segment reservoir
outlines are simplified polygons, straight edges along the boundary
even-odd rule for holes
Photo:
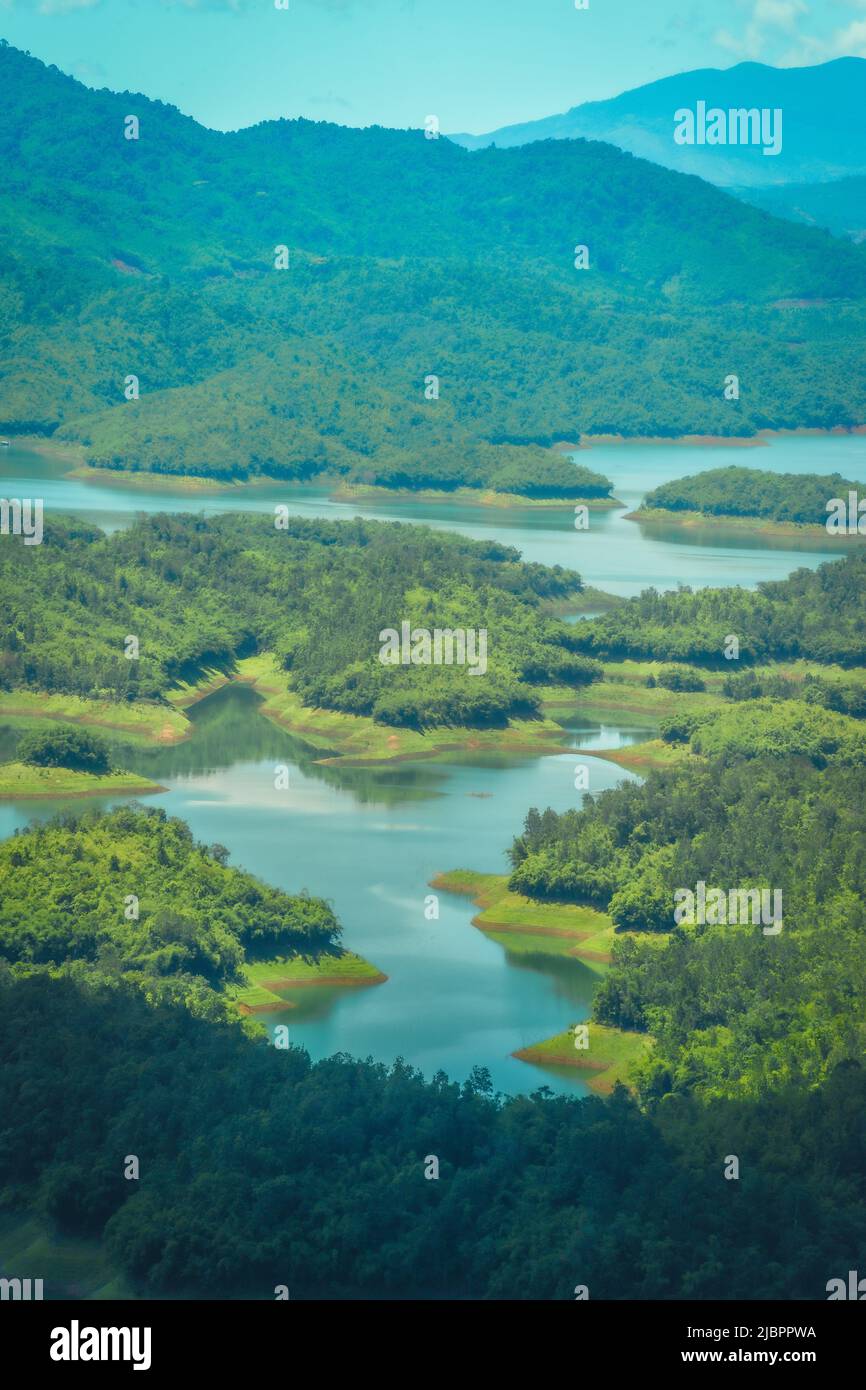
[[[430,1076],[440,1069],[460,1081],[478,1064],[489,1068],[496,1088],[513,1094],[548,1084],[554,1091],[582,1094],[580,1074],[542,1070],[512,1058],[511,1052],[551,1036],[588,1014],[597,977],[578,962],[511,956],[470,924],[476,909],[468,899],[440,893],[438,920],[427,920],[423,907],[434,875],[457,867],[505,874],[508,848],[531,806],[562,811],[581,802],[574,785],[574,762],[586,763],[592,793],[632,776],[598,754],[653,735],[651,727],[627,716],[603,724],[587,715],[561,716],[567,752],[538,757],[477,753],[370,768],[319,764],[313,751],[262,717],[257,694],[240,684],[216,692],[191,710],[194,736],[172,749],[117,744],[118,761],[168,788],[144,800],[188,821],[197,839],[227,845],[233,863],[290,892],[307,891],[330,900],[343,926],[343,943],[388,974],[387,983],[359,989],[319,988],[283,992],[294,1008],[262,1020],[288,1024],[290,1037],[317,1058],[341,1051],[390,1064],[398,1055]],[[286,502],[298,514],[338,518],[356,515],[419,522],[513,545],[528,559],[578,569],[587,583],[626,596],[649,586],[753,584],[840,556],[830,536],[802,548],[711,528],[686,532],[674,527],[643,530],[619,511],[591,513],[589,532],[575,532],[571,510],[501,509],[404,502],[366,507],[331,502],[324,492],[258,485],[208,497],[67,479],[58,464],[13,446],[0,455],[0,490],[5,496],[43,497],[47,513],[74,513],[108,529],[128,525],[138,512],[261,510]],[[858,437],[789,437],[756,449],[626,445],[584,452],[580,458],[613,479],[613,493],[632,510],[646,491],[669,479],[730,463],[786,472],[832,473],[866,484],[866,439]],[[60,801],[0,801],[0,836],[61,808]],[[0,728],[0,760],[11,757],[18,734],[8,726]],[[289,788],[275,788],[275,764],[289,765]],[[66,808],[103,804],[95,800],[64,803]]]

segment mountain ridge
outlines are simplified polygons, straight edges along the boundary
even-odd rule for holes
[[[268,122],[241,132],[212,132],[166,104],[125,93],[96,92],[10,47],[0,47],[0,159],[9,173],[0,194],[0,427],[6,435],[36,429],[82,445],[92,465],[219,477],[328,475],[391,487],[479,487],[560,498],[596,487],[598,479],[548,447],[584,434],[753,434],[757,429],[854,425],[866,420],[862,362],[866,312],[866,251],[751,208],[702,180],[665,170],[598,141],[548,141],[511,151],[468,152],[417,131],[359,130],[309,121]],[[733,371],[743,382],[739,401],[724,400],[723,381]],[[139,116],[139,140],[123,139],[126,116]],[[288,271],[275,272],[275,248],[285,246]],[[576,268],[575,248],[587,245],[588,270]],[[130,373],[140,397],[123,395]]]
[[[705,68],[667,76],[606,99],[578,104],[565,112],[503,127],[483,135],[451,134],[448,139],[474,150],[495,142],[498,147],[511,147],[542,139],[598,138],[680,172],[693,173],[724,186],[753,184],[759,186],[825,180],[866,172],[866,146],[859,109],[860,95],[866,86],[866,59],[852,56],[800,68],[778,68],[754,62],[738,63],[727,69]],[[785,142],[780,156],[766,159],[758,148],[747,146],[708,147],[678,146],[673,141],[674,112],[680,106],[693,106],[699,100],[718,107],[782,107],[785,117]],[[836,145],[835,163],[825,151]]]

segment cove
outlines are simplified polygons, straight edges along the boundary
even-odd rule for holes
[[[574,791],[574,756],[462,755],[447,763],[409,763],[373,768],[319,765],[314,754],[258,713],[259,696],[239,684],[216,692],[191,709],[194,736],[173,748],[148,748],[118,743],[112,746],[122,764],[169,789],[145,800],[188,821],[196,838],[228,846],[232,862],[289,891],[304,889],[330,899],[344,927],[343,942],[389,975],[387,983],[357,991],[338,987],[277,991],[296,1006],[287,1012],[257,1015],[265,1025],[288,1024],[290,1040],[306,1047],[315,1059],[340,1051],[389,1063],[400,1055],[430,1076],[440,1068],[462,1081],[476,1064],[488,1066],[496,1087],[515,1094],[545,1084],[572,1095],[586,1090],[579,1077],[531,1068],[509,1054],[587,1015],[598,977],[578,962],[510,956],[470,924],[475,911],[468,899],[441,893],[438,922],[425,919],[424,902],[435,874],[459,865],[488,872],[508,872],[505,852],[531,805],[564,810],[579,803],[581,793]],[[646,729],[613,729],[588,720],[574,720],[566,736],[590,770],[590,789],[597,792],[622,780],[623,770],[587,752],[588,747],[640,740]],[[45,819],[59,809],[84,809],[79,801],[0,804],[0,831],[5,837],[34,818]],[[0,731],[0,756],[10,756],[18,735],[8,727]],[[274,765],[289,766],[289,787],[274,788]],[[94,798],[87,806],[119,804]]]

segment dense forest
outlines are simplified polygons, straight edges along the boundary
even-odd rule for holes
[[[511,887],[532,896],[560,898],[607,908],[619,929],[636,933],[615,942],[613,967],[595,996],[595,1017],[602,1022],[651,1031],[657,1045],[639,1081],[645,1098],[683,1092],[711,1098],[751,1098],[795,1084],[810,1087],[826,1081],[837,1064],[862,1060],[866,1041],[866,821],[863,816],[866,770],[829,767],[821,772],[796,758],[743,760],[731,754],[728,758],[649,774],[645,783],[628,784],[586,799],[580,811],[529,813],[524,831],[513,844]],[[782,892],[783,930],[767,937],[758,925],[675,925],[675,892],[702,882],[728,889],[766,888]]]
[[[0,957],[11,963],[44,964],[85,961],[112,976],[125,976],[156,990],[160,981],[200,986],[202,980],[214,988],[239,980],[243,962],[287,951],[315,956],[338,949],[340,927],[326,903],[306,895],[289,896],[228,865],[225,847],[196,844],[186,823],[157,810],[127,806],[107,814],[92,811],[59,817],[0,842]]]
[[[294,1299],[420,1298],[591,1299],[825,1299],[828,1280],[862,1266],[866,1208],[866,710],[863,553],[747,590],[647,591],[575,626],[550,615],[583,587],[576,572],[521,561],[516,549],[412,526],[258,515],[148,516],[111,535],[80,519],[48,519],[41,546],[0,545],[0,688],[155,704],[268,652],[301,702],[399,727],[492,726],[540,715],[544,689],[616,683],[607,661],[652,660],[621,697],[666,712],[654,749],[670,766],[584,799],[578,811],[530,810],[511,848],[510,888],[527,899],[599,908],[614,921],[611,967],[600,971],[592,1021],[648,1035],[632,1089],[584,1098],[496,1094],[484,1066],[462,1081],[340,1054],[315,1063],[237,1011],[245,967],[283,953],[314,962],[343,953],[341,925],[325,899],[269,887],[176,818],[134,804],[37,821],[0,845],[0,1215],[33,1217],[50,1234],[97,1241],[137,1297],[268,1298],[284,1284]],[[861,425],[865,419],[866,249],[742,204],[709,185],[584,139],[472,152],[422,133],[283,120],[221,134],[139,94],[94,91],[0,41],[0,431],[77,444],[94,467],[238,480],[264,476],[417,489],[485,488],[530,497],[610,499],[610,480],[551,446],[589,434],[742,436],[770,427]],[[646,499],[653,508],[814,523],[848,482],[735,468],[665,484]],[[2,732],[3,747],[33,767],[107,771],[122,745],[36,717]],[[464,665],[383,665],[381,632],[403,625],[487,633],[484,679]],[[229,751],[218,704],[202,714],[203,736],[172,751],[173,771],[195,775],[226,757],[283,758],[287,734],[253,718]],[[782,928],[674,919],[676,894],[700,884],[780,895]],[[769,669],[804,658],[821,671]],[[740,1158],[739,1181],[724,1178],[729,1155]],[[140,753],[155,770],[168,746]]]
[[[762,518],[779,522],[826,525],[828,517],[828,501],[839,497],[847,503],[849,490],[857,491],[859,484],[836,475],[774,473],[756,469],[730,466],[667,482],[647,493],[636,515],[647,510],[660,509],[673,512],[687,511],[719,516]]]
[[[1,428],[6,435],[34,431],[81,443],[93,465],[232,478],[266,474],[297,480],[320,476],[406,488],[475,486],[534,496],[604,496],[608,479],[548,448],[554,441],[598,433],[673,436],[693,432],[736,436],[774,427],[856,425],[866,418],[861,362],[866,318],[866,250],[747,207],[698,179],[672,173],[595,141],[550,141],[518,149],[470,151],[418,131],[354,130],[308,121],[279,121],[228,134],[205,129],[171,107],[138,95],[93,91],[9,46],[0,46],[0,156],[8,173],[0,198]],[[139,140],[123,138],[128,114],[140,119]],[[723,397],[728,374],[739,376],[739,400]],[[274,269],[278,245],[290,253],[286,271]],[[577,246],[588,247],[588,270],[575,268]]]
[[[766,660],[805,657],[821,662],[851,666],[866,665],[866,640],[862,618],[862,598],[866,581],[866,555],[850,554],[840,561],[823,564],[817,570],[798,569],[787,580],[761,582],[755,591],[735,587],[694,591],[687,587],[664,593],[650,588],[600,617],[579,624],[577,649],[595,657],[626,658],[652,658],[667,661],[691,661],[736,671],[735,661],[724,658],[729,635],[739,638],[738,662],[744,665]]]
[[[764,1029],[796,1000],[798,970],[818,998],[832,989],[846,1004],[835,1025],[818,1013],[819,1038],[781,1035],[767,1054],[767,1079],[752,1091],[727,1081],[724,1100],[708,1107],[681,1067],[672,1086],[663,1071],[652,1072],[645,1111],[619,1087],[610,1100],[552,1098],[543,1086],[530,1097],[495,1097],[483,1067],[460,1086],[439,1072],[429,1083],[399,1059],[390,1067],[339,1055],[312,1065],[303,1049],[269,1047],[226,1010],[221,982],[240,944],[283,932],[294,942],[333,941],[335,924],[323,904],[278,893],[226,866],[221,848],[196,845],[183,823],[132,807],[108,816],[91,813],[18,834],[2,850],[5,960],[0,960],[0,1209],[35,1211],[62,1234],[100,1238],[133,1291],[144,1296],[273,1297],[277,1285],[288,1285],[293,1299],[379,1297],[573,1299],[579,1284],[594,1298],[825,1298],[826,1280],[855,1265],[864,1214],[866,1072],[848,1057],[862,1023],[862,958],[836,915],[808,932],[808,888],[792,914],[808,939],[765,962],[719,943],[740,972],[709,989],[700,941],[670,946],[690,955],[679,972],[640,986],[654,1019],[666,1007],[672,1019],[664,1056],[679,1057],[677,1030],[694,1031],[696,1082],[710,1032],[721,1050],[733,999],[752,989],[757,1001],[735,1041],[761,1025],[760,998],[778,999],[778,1013],[764,1005]],[[846,868],[844,838],[861,813],[851,810],[810,880]],[[630,959],[617,963],[602,1006],[607,1014],[625,1015]],[[821,1090],[806,1091],[786,1077],[785,1061],[791,1063],[827,1077]],[[669,798],[653,783],[646,808],[658,839]],[[760,1066],[761,1047],[744,1056],[732,1040],[723,1055],[740,1071]],[[141,891],[141,920],[124,922],[121,895],[134,884]],[[724,1155],[741,1155],[741,1180],[724,1182]],[[702,820],[697,786],[681,817]],[[804,946],[821,942],[829,948],[808,963]],[[439,1180],[424,1180],[431,1154],[439,1160]],[[138,1179],[124,1177],[131,1154],[139,1161]],[[732,799],[723,794],[711,803],[718,818]],[[769,832],[779,855],[794,844]],[[829,811],[816,786],[815,816]]]
[[[278,529],[273,515],[228,515],[208,520],[188,515],[151,517],[110,536],[79,522],[49,521],[41,547],[0,547],[0,689],[21,686],[101,698],[161,699],[178,680],[196,681],[209,666],[230,669],[236,658],[258,650],[275,651],[289,673],[292,686],[307,704],[367,715],[392,725],[502,725],[512,716],[533,716],[540,709],[535,685],[551,682],[581,685],[601,674],[599,664],[578,653],[574,628],[539,611],[542,602],[578,592],[582,583],[575,572],[520,562],[518,552],[496,542],[476,542],[414,526],[290,519]],[[487,629],[487,670],[480,679],[466,665],[387,665],[380,662],[381,632],[406,622],[427,630]],[[126,658],[126,637],[138,638],[138,657]]]

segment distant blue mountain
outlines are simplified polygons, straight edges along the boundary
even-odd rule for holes
[[[761,186],[828,181],[866,172],[866,58],[845,57],[817,66],[781,69],[757,63],[741,63],[729,69],[701,69],[665,78],[607,100],[582,103],[563,114],[502,128],[482,136],[458,134],[448,137],[471,150],[494,144],[503,148],[548,139],[590,138],[604,140],[668,168],[696,175],[722,186]],[[674,139],[675,112],[683,108],[695,110],[699,101],[722,110],[759,108],[782,110],[782,149],[777,155],[767,156],[759,145],[727,144],[677,144]]]

